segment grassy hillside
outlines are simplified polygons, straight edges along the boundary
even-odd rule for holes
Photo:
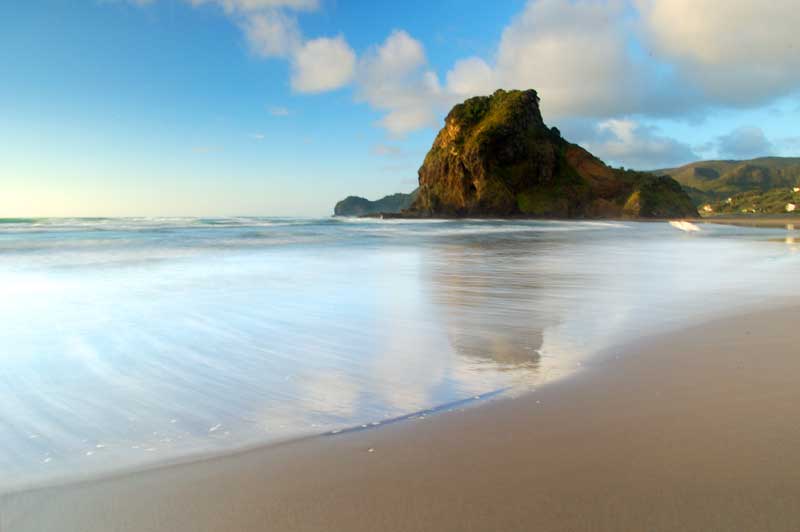
[[[764,192],[754,191],[737,194],[718,202],[705,204],[700,208],[706,215],[721,214],[779,214],[793,212],[800,212],[800,191],[795,192],[794,188],[782,188]]]
[[[786,212],[786,205],[800,199],[792,189],[800,185],[800,158],[766,157],[743,161],[703,161],[689,164],[678,168],[659,170],[657,174],[670,176],[681,184],[698,207],[707,214],[716,213],[734,213],[751,212],[765,214]]]

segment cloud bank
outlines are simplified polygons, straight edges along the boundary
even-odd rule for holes
[[[766,136],[761,128],[754,126],[742,126],[725,135],[719,136],[717,140],[719,153],[723,156],[735,159],[744,159],[761,156],[769,155],[773,149],[773,144]]]
[[[291,88],[298,93],[319,93],[352,86],[355,100],[383,113],[378,124],[395,137],[440,124],[443,115],[453,104],[471,96],[491,93],[497,88],[535,88],[541,96],[547,121],[593,120],[597,125],[585,140],[602,156],[640,166],[656,166],[697,157],[696,150],[661,134],[644,122],[665,117],[684,118],[717,109],[754,107],[800,91],[800,41],[795,38],[800,16],[795,0],[733,0],[725,3],[718,0],[530,0],[503,30],[492,57],[463,57],[440,73],[428,61],[423,44],[402,28],[393,30],[382,43],[374,44],[357,55],[344,35],[305,37],[298,22],[298,14],[318,10],[319,0],[185,0],[194,6],[214,5],[240,27],[254,54],[267,58],[278,58],[291,63]],[[768,139],[744,127],[714,142],[717,152],[738,155],[771,149]]]
[[[597,153],[603,153],[610,163],[619,163],[623,161],[628,165],[638,169],[646,169],[650,170],[667,167],[678,166],[700,158],[689,145],[661,135],[656,127],[642,125],[630,119],[610,119],[599,123],[596,128],[597,139],[586,143],[588,150]]]
[[[299,11],[314,11],[319,7],[318,0],[187,0],[194,6],[212,5],[218,7],[240,27],[253,53],[265,58],[283,58],[291,63],[291,85],[293,90],[302,93],[318,93],[338,89],[351,83],[355,71],[356,55],[343,36],[306,39],[302,33],[295,13]]]
[[[797,2],[793,0],[772,0],[765,2],[750,0],[640,0],[636,2],[641,18],[639,29],[646,44],[652,47],[658,58],[673,67],[685,81],[692,84],[711,102],[719,104],[740,105],[758,104],[796,91],[800,82],[800,43],[797,39],[797,28],[800,21]]]

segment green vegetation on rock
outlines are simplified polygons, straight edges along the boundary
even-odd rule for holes
[[[335,205],[334,212],[334,216],[363,216],[384,213],[398,213],[405,209],[409,209],[417,194],[417,189],[409,194],[398,193],[387,196],[375,201],[371,201],[359,196],[349,196]]]
[[[509,216],[602,218],[607,217],[674,217],[697,216],[697,211],[678,183],[668,177],[658,177],[645,173],[612,169],[582,148],[563,139],[559,131],[544,124],[539,108],[539,98],[535,90],[511,91],[498,90],[491,96],[470,98],[452,109],[419,170],[419,193],[406,215],[427,216]]]
[[[636,190],[627,203],[623,213],[636,216],[664,218],[684,216],[688,212],[695,212],[695,208],[689,196],[685,193],[680,184],[672,179],[648,175],[640,177],[636,186]],[[629,204],[633,196],[637,196],[638,207],[631,208]]]

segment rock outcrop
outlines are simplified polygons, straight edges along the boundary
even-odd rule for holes
[[[403,210],[408,209],[412,204],[417,194],[417,190],[408,194],[398,193],[386,196],[378,200],[372,201],[362,197],[356,196],[349,196],[335,205],[334,212],[334,216],[362,216],[373,215],[383,213],[399,213]]]
[[[492,96],[471,98],[451,109],[419,171],[418,197],[404,214],[411,216],[519,216],[573,218],[644,217],[678,217],[697,216],[697,211],[678,183],[669,177],[659,177],[646,173],[611,168],[582,148],[563,139],[558,129],[546,127],[540,112],[538,95],[534,90],[518,91],[497,90]]]

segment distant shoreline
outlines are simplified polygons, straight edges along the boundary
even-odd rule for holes
[[[339,218],[381,219],[436,220],[495,220],[499,221],[508,220],[547,221],[567,222],[572,221],[605,221],[628,222],[666,222],[677,219],[701,223],[714,223],[728,225],[748,225],[756,227],[778,227],[788,224],[797,224],[800,228],[800,215],[759,215],[723,216],[660,218],[594,218],[582,217],[578,218],[540,217],[521,215],[500,216],[482,215],[449,216],[445,215],[439,215],[431,216],[418,214],[398,213],[374,213],[356,216],[333,216]]]
[[[488,214],[450,215],[439,214],[433,215],[410,213],[373,213],[355,216],[342,216],[334,215],[334,217],[339,218],[382,219],[435,220],[453,220],[457,221],[480,220],[495,220],[499,221],[510,220],[545,221],[565,222],[576,221],[594,221],[663,222],[677,219],[694,221],[698,220],[702,221],[703,217],[690,217],[658,218],[644,217],[638,218],[630,217],[547,217],[518,214],[501,216]]]

